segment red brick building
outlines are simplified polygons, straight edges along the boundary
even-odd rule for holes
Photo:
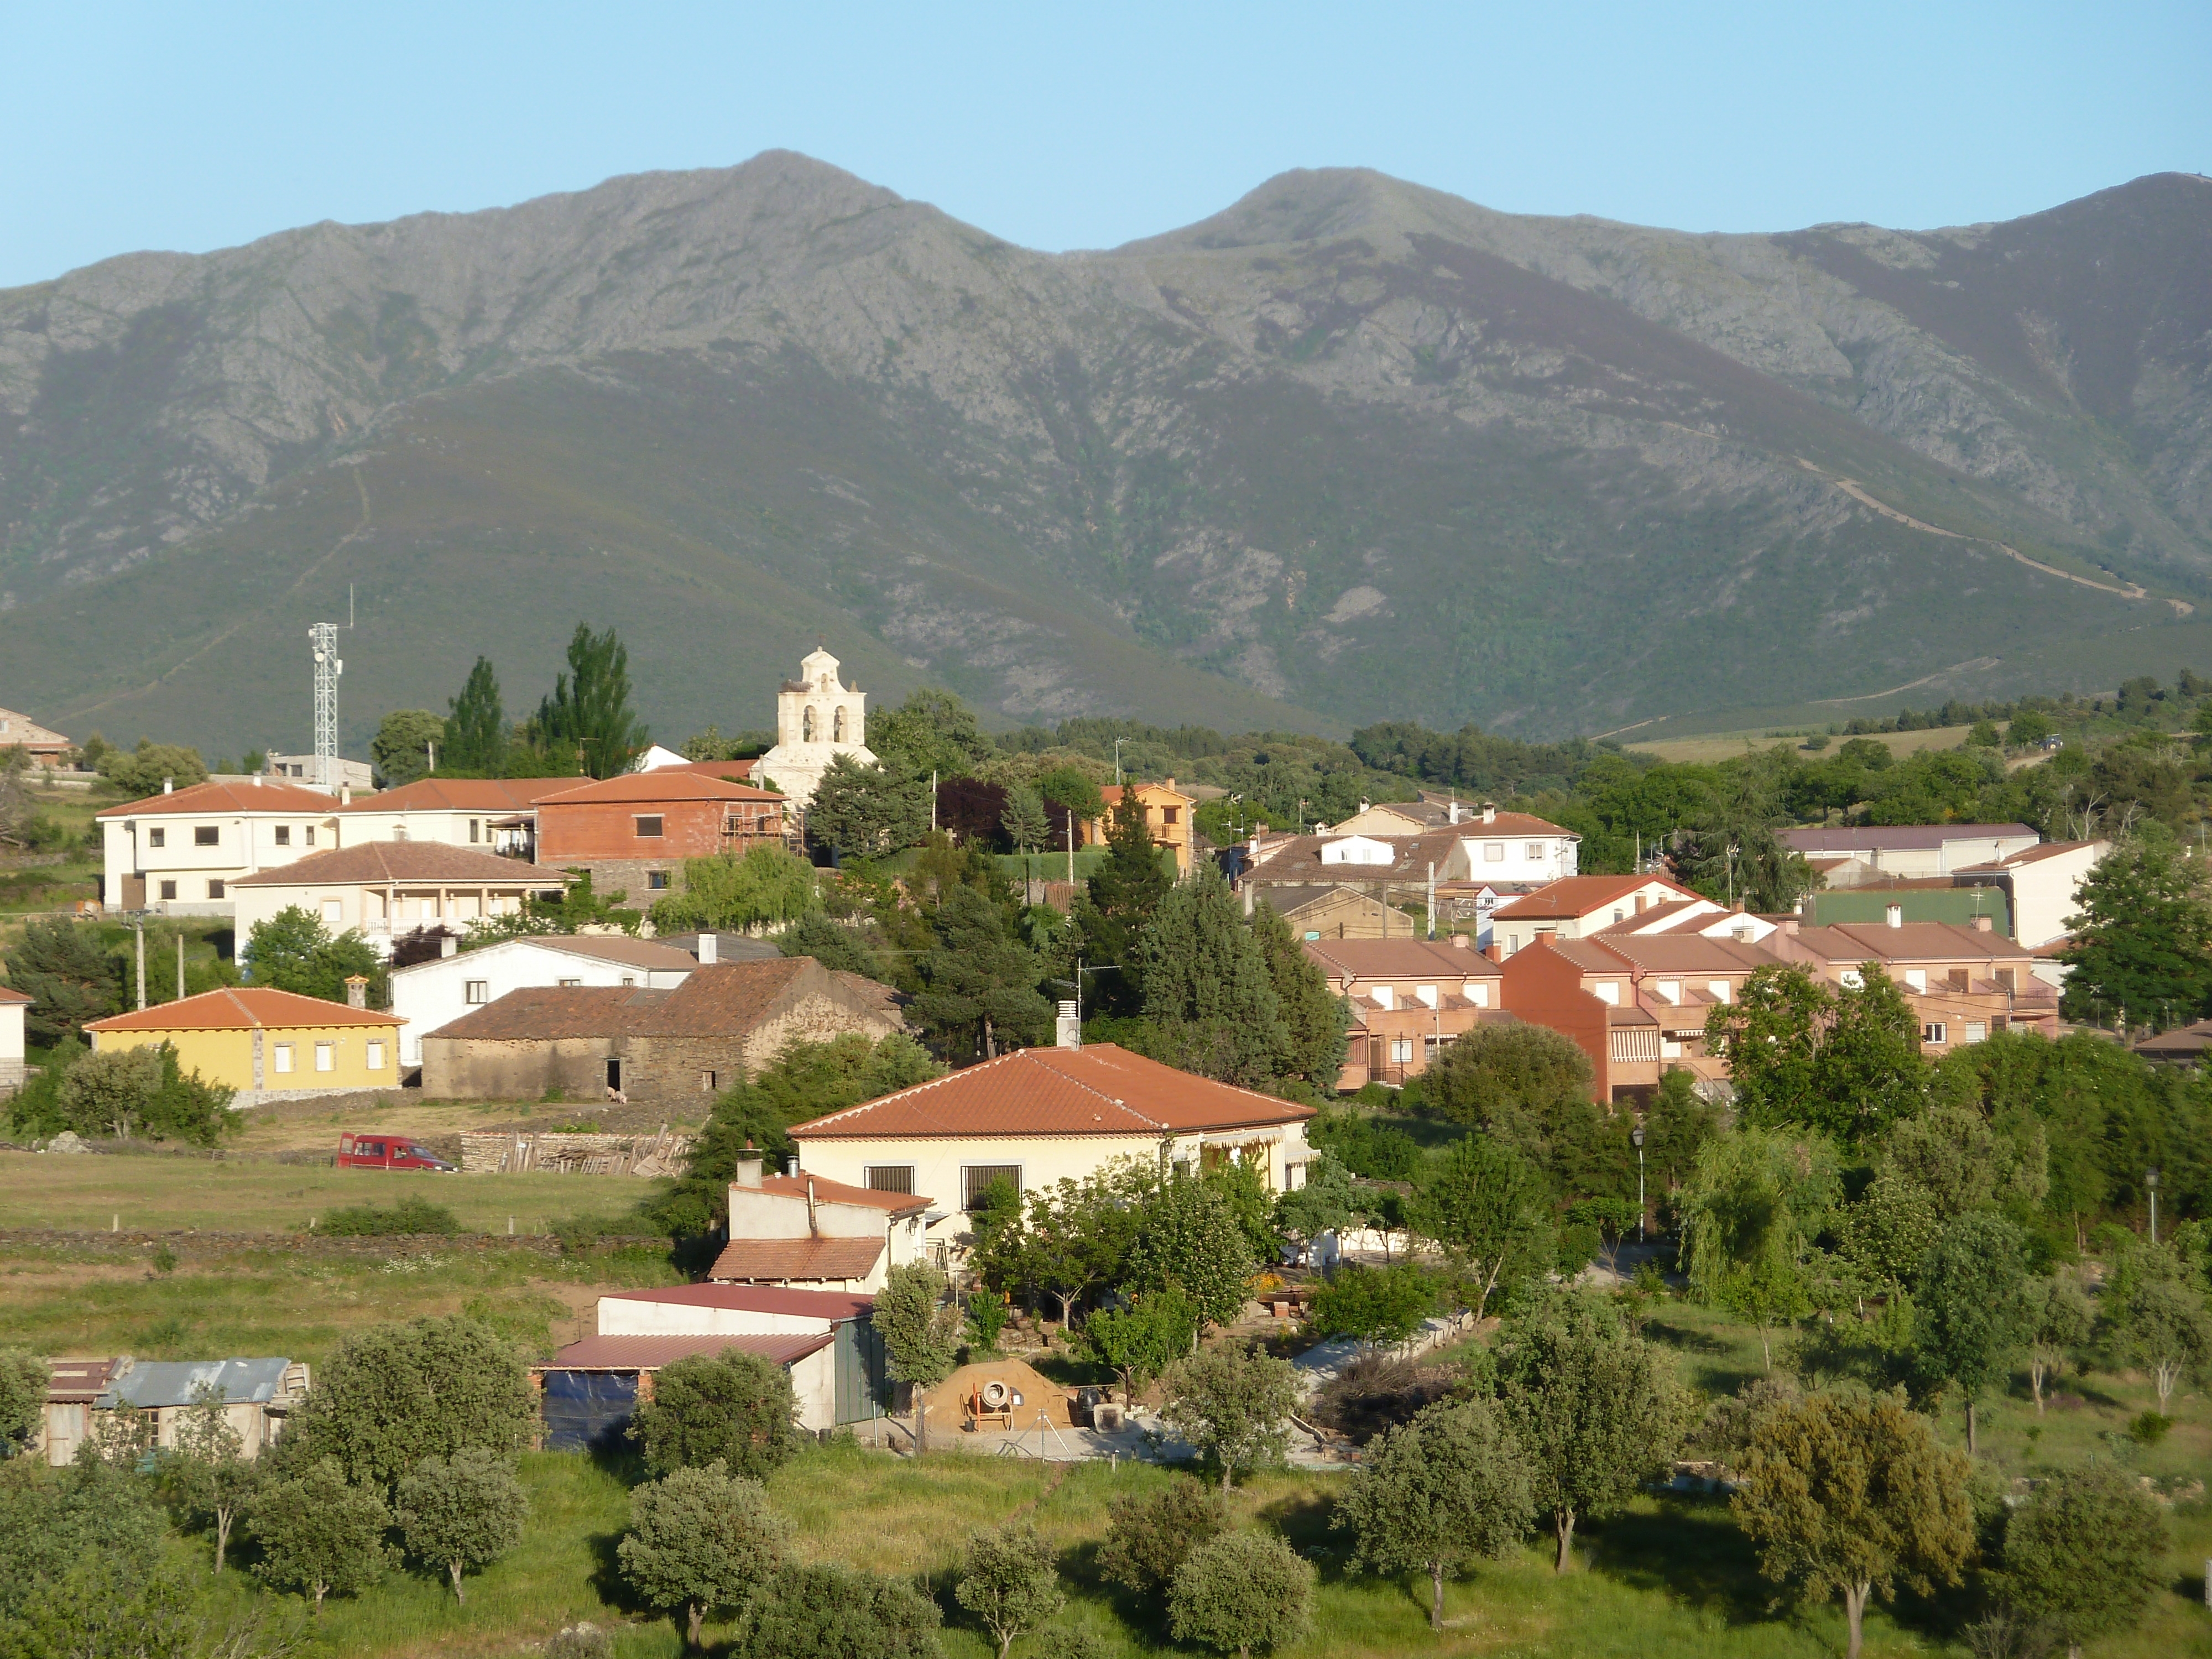
[[[1401,1085],[1435,1063],[1443,1048],[1480,1023],[1504,1021],[1499,966],[1475,951],[1463,933],[1448,942],[1405,939],[1346,939],[1304,943],[1304,953],[1323,971],[1333,991],[1346,1001],[1352,1022],[1346,1060],[1337,1085],[1340,1091],[1355,1090],[1370,1081]]]
[[[683,860],[745,851],[754,846],[784,844],[783,796],[750,786],[673,768],[608,779],[537,799],[537,862],[558,868],[587,870],[600,894],[622,890],[630,908],[644,908],[676,885]]]

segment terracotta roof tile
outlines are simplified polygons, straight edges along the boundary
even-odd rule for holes
[[[757,1354],[776,1364],[787,1367],[831,1344],[836,1340],[830,1333],[782,1334],[653,1335],[592,1335],[562,1348],[540,1370],[656,1370],[683,1358],[732,1352]]]
[[[1611,931],[1593,936],[1589,942],[1601,945],[1648,972],[1659,974],[1691,973],[1740,974],[1781,963],[1781,957],[1757,945],[1692,933],[1626,934]]]
[[[539,797],[574,788],[588,780],[570,776],[520,779],[422,778],[400,787],[373,794],[358,795],[337,810],[343,813],[403,811],[441,811],[518,812],[528,809]]]
[[[731,1239],[709,1271],[709,1279],[719,1282],[755,1281],[772,1284],[794,1280],[863,1280],[873,1270],[886,1245],[880,1238],[811,1237],[796,1239]]]
[[[1106,1042],[1076,1050],[1047,1048],[1022,1050],[797,1126],[789,1132],[798,1140],[858,1138],[931,1138],[969,1136],[1129,1135],[1156,1139],[1164,1133],[1256,1127],[1301,1121],[1315,1115],[1310,1108],[1186,1073]]]
[[[0,987],[0,1004],[32,1004],[35,1000],[26,994],[9,987]]]
[[[1654,884],[1670,890],[1685,900],[1699,896],[1666,878],[1652,875],[1591,875],[1566,877],[1550,883],[1498,909],[1497,917],[1511,919],[1580,917]]]
[[[535,804],[538,806],[680,800],[717,799],[733,801],[781,802],[785,798],[775,793],[678,768],[671,768],[652,772],[632,774],[585,784],[540,798]]]
[[[371,842],[309,854],[290,863],[234,879],[233,887],[275,887],[320,884],[375,884],[393,882],[450,882],[477,885],[511,885],[534,888],[562,887],[570,878],[564,872],[434,841],[393,840]]]
[[[333,794],[277,781],[240,784],[210,781],[104,809],[95,815],[98,818],[176,813],[190,815],[246,812],[264,812],[325,817],[341,810]]]
[[[855,1187],[821,1176],[803,1175],[798,1176],[769,1176],[762,1179],[759,1190],[804,1200],[811,1182],[817,1200],[879,1208],[894,1216],[926,1211],[935,1201],[928,1196]]]
[[[870,1313],[874,1303],[872,1296],[757,1285],[708,1284],[607,1293],[601,1300],[627,1301],[818,1318],[836,1322]]]
[[[327,1026],[397,1026],[404,1023],[400,1017],[272,988],[245,986],[219,988],[170,1003],[88,1022],[83,1028],[90,1032],[293,1029]]]
[[[1333,977],[1353,976],[1361,979],[1428,979],[1500,976],[1503,969],[1478,951],[1434,941],[1413,939],[1305,941],[1304,952]]]

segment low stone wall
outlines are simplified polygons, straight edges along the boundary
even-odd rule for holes
[[[461,1170],[470,1175],[528,1172],[627,1174],[649,1177],[681,1176],[686,1169],[696,1136],[663,1127],[657,1135],[634,1135],[593,1132],[463,1131],[459,1135]]]

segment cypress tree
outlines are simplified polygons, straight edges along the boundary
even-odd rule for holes
[[[1345,1002],[1332,991],[1318,964],[1306,956],[1301,941],[1271,906],[1262,901],[1255,905],[1251,930],[1265,960],[1290,1042],[1278,1058],[1278,1074],[1302,1079],[1317,1089],[1334,1090],[1346,1057],[1349,1018]]]
[[[633,710],[626,650],[612,627],[598,635],[580,622],[566,652],[569,672],[557,676],[554,692],[542,701],[536,720],[541,740],[556,763],[581,752],[584,768],[593,778],[603,779],[621,774],[649,742],[648,732]]]
[[[1255,1087],[1271,1080],[1291,1043],[1264,952],[1218,867],[1207,863],[1164,896],[1139,944],[1144,1018],[1159,1028],[1168,1048],[1183,1052],[1187,1066],[1227,1081]]]
[[[501,763],[506,743],[506,722],[500,687],[489,659],[479,654],[459,696],[450,700],[441,760],[447,769],[495,775]]]
[[[1131,789],[1114,812],[1109,822],[1106,859],[1087,882],[1085,895],[1076,902],[1074,917],[1084,955],[1091,962],[1120,964],[1121,973],[1100,978],[1096,998],[1104,1011],[1121,1014],[1135,1012],[1142,992],[1137,953],[1139,939],[1173,884],[1146,823],[1143,810]]]

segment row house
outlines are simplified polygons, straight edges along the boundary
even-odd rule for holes
[[[1340,1091],[1355,1090],[1370,1081],[1400,1085],[1427,1070],[1448,1044],[1479,1024],[1504,1020],[1500,969],[1457,934],[1449,943],[1412,939],[1346,939],[1305,943],[1303,948],[1351,1012],[1352,1025],[1346,1061],[1337,1084]]]
[[[1711,906],[1717,916],[1723,908],[1663,876],[1646,875],[1575,876],[1553,882],[1498,907],[1492,915],[1498,953],[1506,959],[1540,939],[1569,940],[1624,924],[1659,907],[1691,902]]]
[[[1923,1049],[1931,1058],[2006,1030],[2035,1032],[2051,1038],[2058,1035],[2058,992],[2033,975],[2037,959],[2030,948],[1995,931],[1985,917],[1975,927],[1903,921],[1901,906],[1891,905],[1883,925],[1846,924],[1807,927],[1788,919],[1766,944],[1782,960],[1804,964],[1818,977],[1842,988],[1860,985],[1865,963],[1877,963],[1911,1004],[1920,1022]]]
[[[678,887],[684,860],[743,853],[757,845],[783,846],[785,798],[773,792],[686,769],[671,769],[623,775],[542,796],[535,802],[538,861],[544,866],[588,871],[601,896],[620,890],[629,908],[641,908]]]

